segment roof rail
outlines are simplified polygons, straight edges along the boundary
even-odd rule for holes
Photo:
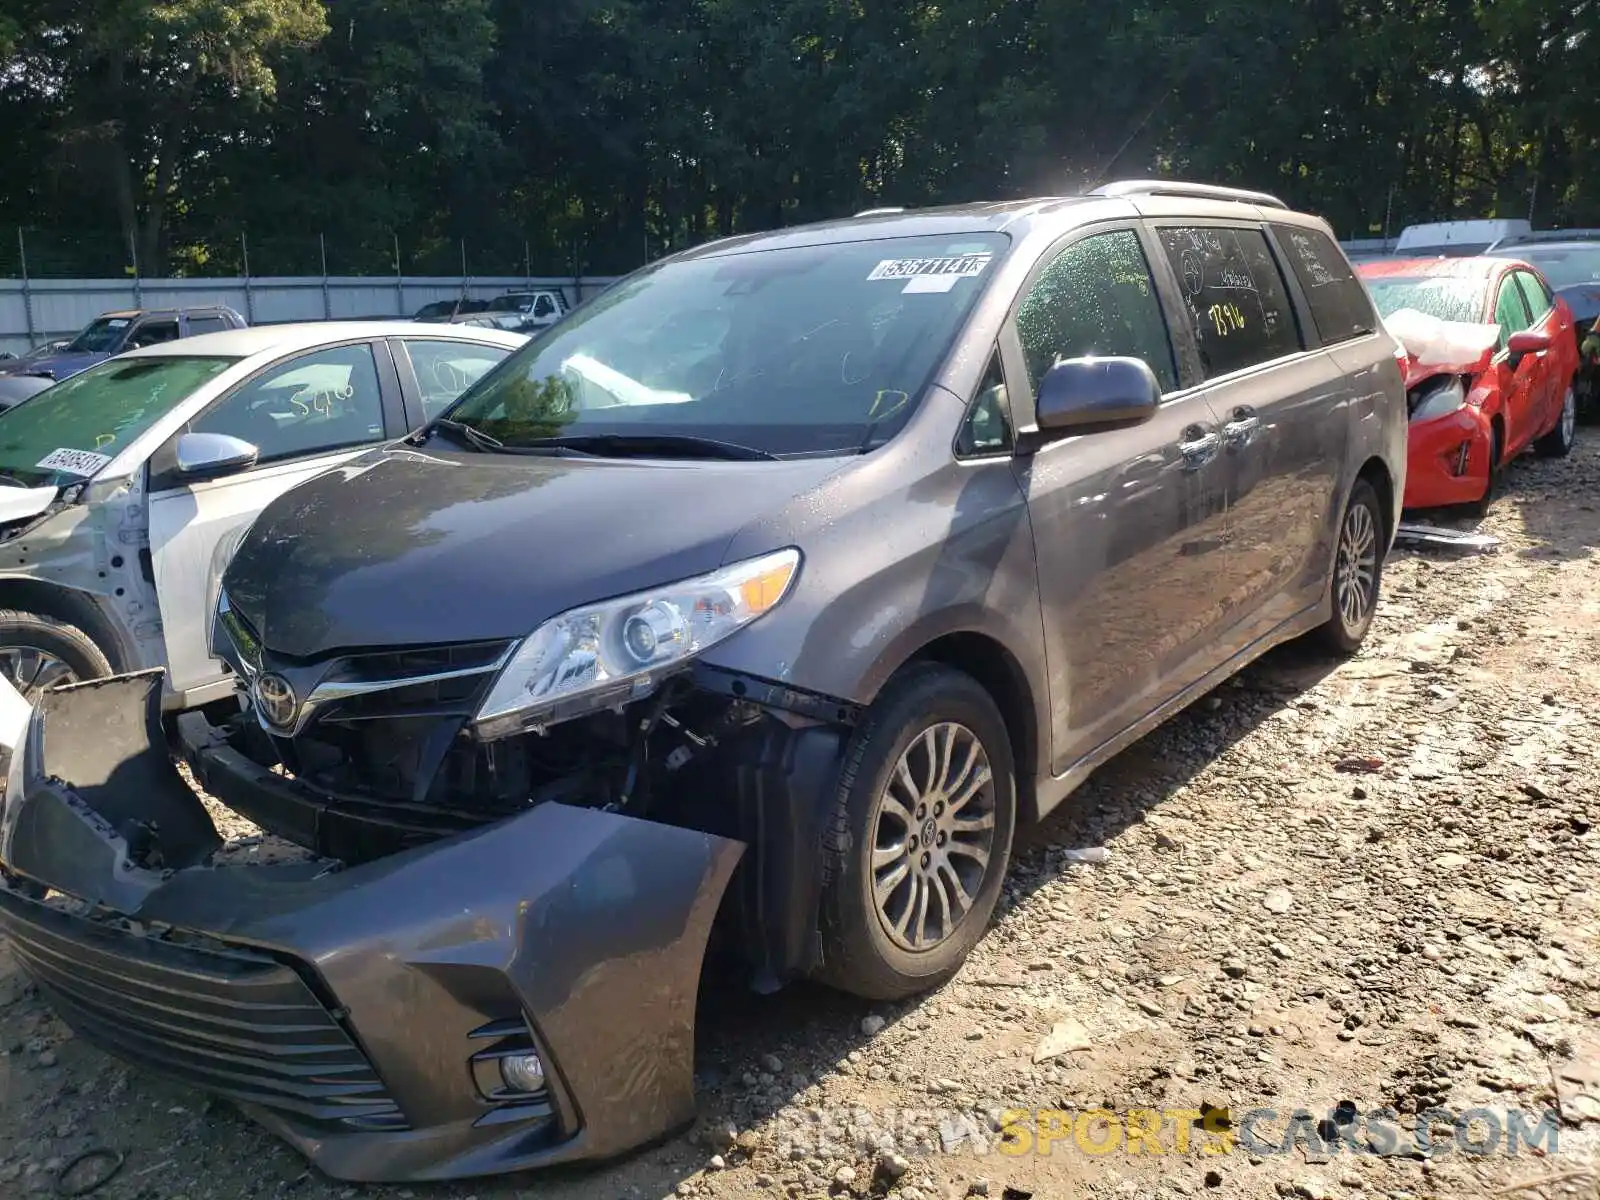
[[[1209,184],[1167,180],[1146,179],[1117,181],[1093,189],[1088,195],[1111,197],[1124,197],[1140,195],[1168,196],[1240,202],[1288,210],[1288,205],[1277,197],[1265,192]]]
[[[855,213],[854,217],[858,218],[881,215],[889,215],[902,213],[906,210],[899,205],[872,208]]]

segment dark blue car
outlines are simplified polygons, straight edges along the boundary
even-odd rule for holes
[[[106,313],[95,319],[62,348],[39,351],[0,363],[0,375],[38,376],[58,381],[68,378],[99,362],[126,351],[194,335],[247,327],[244,317],[223,305],[180,309],[134,310]]]

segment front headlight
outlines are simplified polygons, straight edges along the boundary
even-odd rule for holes
[[[797,575],[802,557],[797,549],[787,549],[696,578],[566,612],[545,623],[526,639],[503,669],[474,718],[483,735],[494,738],[517,730],[538,728],[645,697],[668,676],[684,668],[694,658],[771,610],[787,595]]]

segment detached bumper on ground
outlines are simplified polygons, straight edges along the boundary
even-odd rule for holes
[[[744,848],[740,842],[600,811],[549,803],[480,829],[350,869],[326,860],[255,866],[214,865],[220,840],[203,806],[177,773],[159,734],[159,672],[92,683],[46,696],[12,754],[0,830],[0,931],[67,1024],[110,1053],[233,1100],[334,1177],[360,1182],[447,1179],[616,1156],[692,1120],[694,1011],[701,963],[719,902]],[[272,787],[258,777],[221,779],[239,765],[191,743],[204,777],[237,787]]]

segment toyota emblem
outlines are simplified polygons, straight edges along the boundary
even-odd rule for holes
[[[273,673],[259,675],[253,686],[253,694],[258,711],[267,724],[280,729],[288,729],[294,724],[298,709],[298,698],[291,684],[283,676]]]

